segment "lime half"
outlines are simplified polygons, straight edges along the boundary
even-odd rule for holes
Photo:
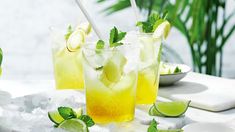
[[[64,121],[63,117],[60,115],[58,111],[50,111],[52,112],[48,112],[48,116],[51,121],[58,125],[62,122]],[[76,112],[77,118],[81,116],[83,113],[83,112],[82,108],[80,108],[76,110]]]
[[[158,116],[173,117],[178,117],[184,114],[187,110],[189,106],[190,102],[191,101],[174,101],[172,102],[161,102],[155,103],[153,106],[155,107],[151,107],[149,111],[149,114],[154,116]]]
[[[74,119],[65,120],[57,127],[63,129],[69,132],[88,132],[88,129],[86,125],[83,121],[79,119],[73,118]]]
[[[156,29],[153,34],[153,37],[156,38],[162,38],[166,39],[169,33],[171,27],[169,22],[167,21],[165,21],[161,23]]]

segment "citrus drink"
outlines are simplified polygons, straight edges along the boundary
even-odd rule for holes
[[[136,99],[137,104],[153,104],[156,100],[158,92],[159,80],[159,67],[160,63],[161,45],[161,41],[160,39],[156,39],[152,37],[152,34],[141,34],[139,35],[140,53],[140,58],[138,74],[137,94],[137,101]]]
[[[84,60],[84,74],[86,94],[86,106],[87,114],[92,117],[95,122],[99,123],[120,122],[132,120],[134,118],[135,102],[136,93],[137,73],[137,65],[138,57],[134,58],[132,53],[136,50],[130,51],[131,46],[124,46],[124,45],[112,50],[106,49],[103,51],[98,53],[93,50],[93,51],[88,48],[84,48],[83,56]],[[130,52],[125,52],[128,50]],[[138,52],[135,53],[138,54]]]

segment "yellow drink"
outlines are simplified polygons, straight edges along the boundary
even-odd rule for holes
[[[133,56],[131,59],[129,57],[133,55],[128,53],[128,56],[124,53],[119,51],[119,49],[111,50],[106,50],[98,53],[92,50],[91,51],[89,47],[84,49],[83,55],[84,59],[83,67],[84,65],[84,74],[86,94],[86,106],[87,114],[92,117],[93,120],[97,123],[121,122],[126,121],[131,121],[134,117],[135,103],[136,97],[137,75],[137,66],[138,56],[135,60]],[[132,52],[130,46],[126,46],[126,50]],[[125,52],[125,46],[120,46]]]
[[[75,52],[70,52],[65,48],[60,51],[54,53],[53,57],[54,65],[54,73],[56,84],[56,88],[59,89],[83,89],[84,87],[83,71],[82,62],[81,49]]]
[[[139,36],[140,48],[140,59],[138,75],[137,92],[136,103],[139,104],[153,104],[156,100],[158,92],[159,80],[159,67],[160,63],[161,47],[161,41],[153,38],[152,35],[153,34],[142,34]]]

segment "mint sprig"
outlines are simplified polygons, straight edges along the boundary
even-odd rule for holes
[[[183,130],[182,129],[178,129],[166,130],[161,130],[157,128],[158,123],[157,123],[155,119],[153,119],[150,124],[148,128],[147,132],[183,132]]]
[[[149,128],[148,126],[148,131],[146,132],[158,132],[157,125],[158,124],[154,118],[151,122]]]
[[[123,45],[123,43],[119,41],[121,41],[124,37],[125,39],[126,33],[127,32],[118,31],[118,30],[115,26],[112,30],[111,28],[109,42],[110,43],[110,47],[116,47],[122,45]]]
[[[163,22],[166,20],[167,16],[167,12],[162,15],[162,16],[157,13],[152,13],[148,18],[146,21],[141,21],[137,22],[136,26],[139,26],[141,28],[142,32],[147,33],[153,33],[158,26]]]
[[[58,109],[57,109],[61,117],[65,120],[67,120],[75,118],[82,120],[86,125],[88,127],[93,127],[91,126],[95,125],[95,123],[90,116],[86,115],[83,115],[83,114],[78,117],[77,116],[76,112],[71,108],[69,107],[58,107]],[[56,127],[57,127],[60,125],[58,124],[53,125]]]
[[[183,71],[177,66],[174,71],[174,73],[181,73]]]
[[[123,40],[125,38],[126,34],[126,32],[123,32],[119,30],[115,27],[113,27],[110,32],[109,42],[109,46],[112,47],[116,47],[122,45],[124,44],[120,41]],[[100,53],[103,48],[104,50],[105,42],[102,40],[98,40],[96,44],[96,53]]]
[[[83,121],[84,121],[87,126],[87,127],[91,127],[91,126],[95,125],[95,123],[92,119],[92,118],[87,115],[82,115],[79,117],[77,118]]]
[[[64,35],[66,42],[69,38],[69,37],[73,32],[72,26],[70,24],[67,29],[67,33]]]
[[[74,109],[67,107],[59,107],[58,110],[59,113],[65,120],[73,118],[76,118],[77,116],[75,111],[72,110]]]

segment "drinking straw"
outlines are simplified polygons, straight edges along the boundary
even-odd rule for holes
[[[137,5],[135,0],[131,0],[131,5],[135,15],[136,19],[136,24],[139,20],[139,17]]]
[[[80,0],[75,0],[76,3],[83,13],[91,25],[94,31],[100,40],[101,38],[102,40],[102,36],[101,33],[98,29],[94,22],[89,15],[87,11]]]

